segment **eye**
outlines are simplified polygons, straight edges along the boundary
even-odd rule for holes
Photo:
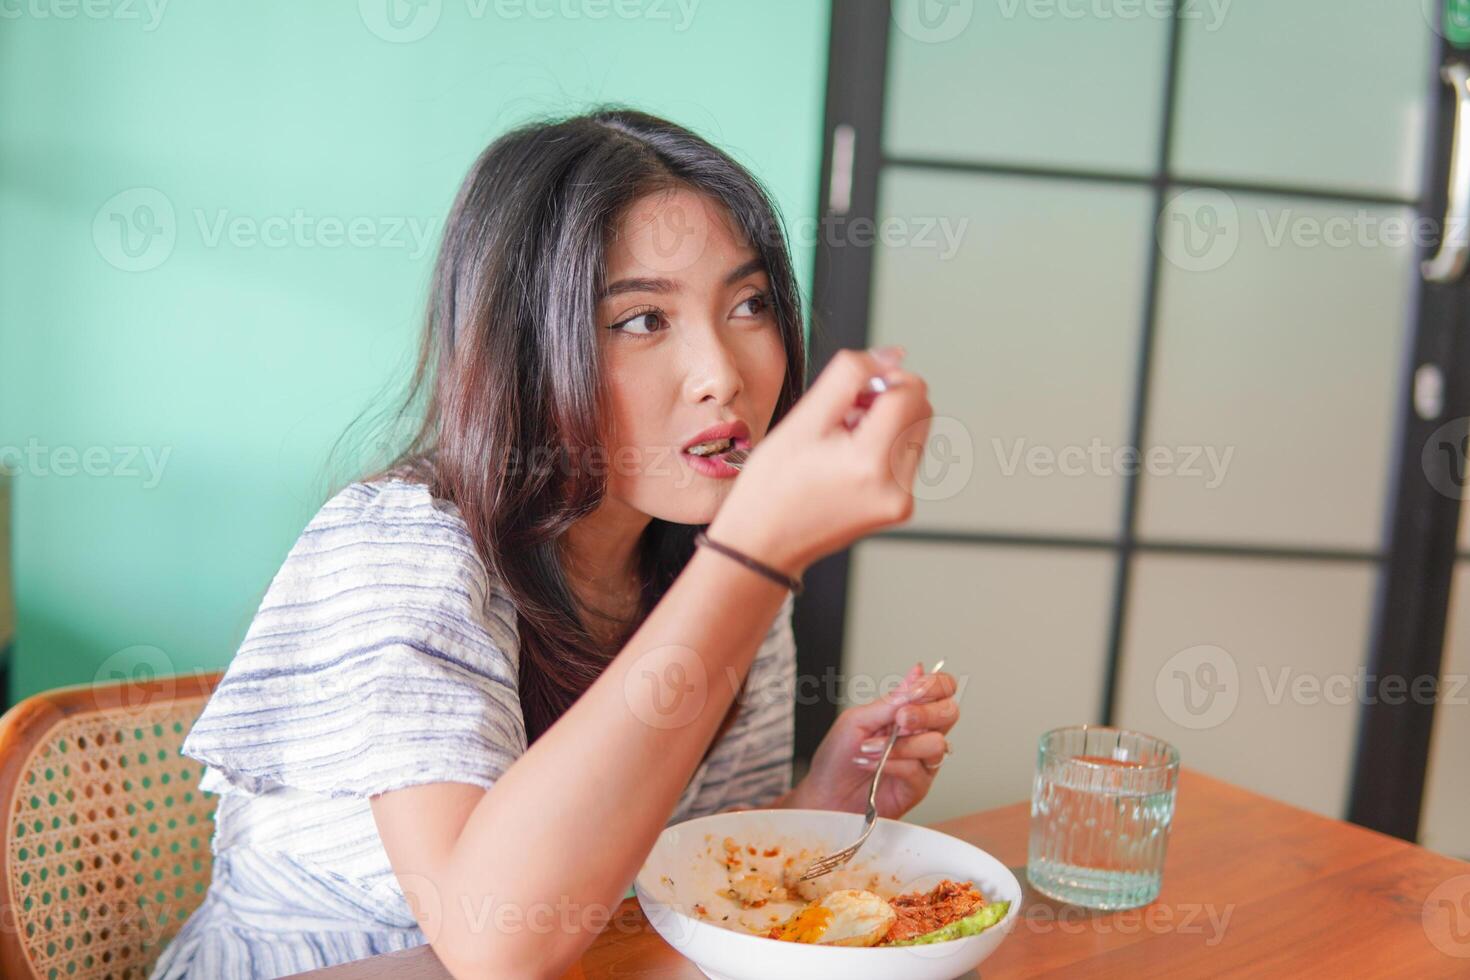
[[[657,332],[665,326],[662,314],[656,310],[646,310],[611,325],[607,329],[634,335],[645,336]]]
[[[736,307],[737,313],[742,307],[753,307],[745,316],[761,316],[770,311],[771,301],[771,294],[767,292],[760,292],[746,298]]]

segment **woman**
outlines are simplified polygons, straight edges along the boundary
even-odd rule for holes
[[[634,111],[608,110],[522,128],[495,141],[472,167],[453,206],[440,247],[414,391],[424,423],[395,464],[338,492],[307,526],[274,579],[239,650],[182,749],[207,765],[202,788],[220,793],[211,889],[153,971],[164,980],[274,977],[429,942],[453,976],[560,976],[595,938],[666,824],[736,806],[863,809],[874,756],[891,724],[901,728],[880,796],[880,813],[898,817],[926,795],[957,715],[952,676],[912,671],[895,693],[842,712],[800,783],[791,785],[795,660],[789,615],[800,575],[814,560],[912,512],[912,480],[931,417],[922,379],[897,367],[899,351],[841,352],[800,400],[805,358],[800,303],[777,217],[757,181],[720,151],[681,127]],[[873,375],[896,383],[849,429],[848,413]],[[756,448],[740,473],[720,457],[732,448]]]

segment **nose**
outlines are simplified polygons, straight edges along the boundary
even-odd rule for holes
[[[718,329],[708,328],[686,331],[684,349],[686,362],[685,379],[685,395],[687,400],[694,404],[711,399],[718,404],[728,403],[740,392],[743,384],[739,363],[735,352],[725,340]]]

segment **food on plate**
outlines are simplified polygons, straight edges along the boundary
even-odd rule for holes
[[[896,914],[896,921],[883,940],[884,945],[905,945],[933,943],[974,935],[999,922],[1009,909],[1009,902],[987,903],[982,894],[970,883],[961,884],[945,879],[927,893],[919,891],[891,899],[890,903]]]
[[[800,881],[799,876],[818,855],[806,849],[787,852],[780,846],[759,848],[752,845],[741,845],[732,838],[725,837],[716,860],[726,868],[728,885],[725,894],[739,903],[742,909],[759,909],[770,903],[796,902],[811,903],[835,887],[835,881]],[[866,883],[870,889],[877,884],[877,875],[870,875]]]
[[[960,883],[946,879],[927,892],[921,890],[886,900],[875,894],[860,890],[836,890],[796,912],[790,919],[763,934],[772,939],[826,945],[869,946],[896,946],[933,943],[975,935],[1004,918],[1010,902],[988,903],[972,883]]]
[[[872,892],[854,889],[842,889],[833,891],[804,907],[786,922],[770,930],[766,935],[770,938],[793,942],[838,946],[871,946],[883,939],[897,919],[896,913],[887,901]]]
[[[725,871],[726,885],[712,897],[729,911],[714,913],[702,902],[694,905],[694,913],[700,918],[766,938],[799,943],[834,946],[896,946],[935,943],[975,935],[1005,919],[1010,902],[989,902],[973,882],[944,879],[932,887],[898,895],[898,878],[867,871],[859,861],[812,881],[798,881],[799,875],[823,850],[743,844],[728,836],[718,843],[709,835],[706,851]]]

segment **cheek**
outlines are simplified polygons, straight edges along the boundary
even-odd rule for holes
[[[616,488],[638,472],[641,464],[657,455],[658,448],[669,440],[663,426],[670,414],[670,406],[667,373],[651,369],[653,358],[631,359],[626,362],[608,364],[610,411],[602,437],[611,464],[610,483]]]
[[[750,361],[752,367],[748,374],[752,395],[759,403],[764,413],[761,423],[766,424],[774,410],[784,384],[787,367],[787,359],[783,340],[778,330],[774,328],[762,334],[754,347]]]

